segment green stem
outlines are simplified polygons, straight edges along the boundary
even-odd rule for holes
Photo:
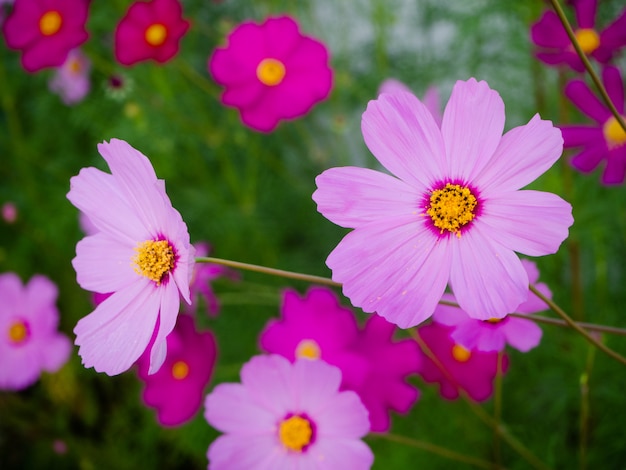
[[[501,465],[501,450],[500,443],[501,441],[500,432],[502,413],[502,386],[503,364],[503,360],[504,352],[499,350],[497,358],[497,367],[494,388],[494,414],[493,418],[496,425],[493,429],[494,435],[493,434],[494,460],[498,469]]]
[[[581,408],[580,421],[580,437],[579,444],[580,470],[585,470],[587,467],[587,452],[589,436],[589,423],[590,413],[589,390],[589,380],[594,361],[596,348],[589,345],[585,370],[581,376],[580,381],[581,403],[580,410]]]
[[[626,329],[608,326],[582,322],[576,322],[577,325],[587,330],[623,336],[626,336]],[[533,314],[532,315],[516,313],[512,313],[508,315],[510,316],[525,319],[531,321],[564,327],[568,327],[568,324],[563,320],[556,319]]]

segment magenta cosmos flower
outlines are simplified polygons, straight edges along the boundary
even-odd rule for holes
[[[65,335],[58,332],[59,313],[55,305],[58,293],[57,287],[46,276],[34,275],[24,287],[15,273],[0,274],[0,349],[0,390],[21,390],[36,382],[43,371],[56,372],[67,362],[71,351],[71,342]]]
[[[624,183],[626,171],[626,133],[604,103],[599,100],[583,80],[573,80],[566,85],[565,92],[566,96],[583,112],[595,121],[596,125],[587,126],[575,125],[565,125],[561,127],[565,148],[582,148],[581,152],[574,156],[571,161],[572,165],[581,172],[588,173],[592,171],[604,161],[605,163],[601,179],[602,183],[608,185]],[[618,67],[606,66],[603,71],[603,81],[608,94],[620,115],[625,119],[624,85]]]
[[[257,131],[270,132],[275,128],[281,119],[292,119],[305,115],[313,105],[327,97],[332,87],[332,71],[329,66],[329,56],[326,47],[316,39],[302,35],[295,20],[286,16],[266,19],[262,24],[246,22],[239,25],[229,34],[226,46],[215,50],[209,60],[208,68],[216,82],[226,88],[221,97],[223,104],[237,108],[244,123]]]
[[[72,262],[77,274],[77,280],[82,288],[102,294],[113,293],[89,315],[80,320],[74,330],[80,355],[86,367],[94,367],[96,371],[114,375],[127,370],[144,352],[152,339],[154,344],[150,349],[150,373],[156,372],[166,357],[166,337],[174,328],[180,305],[180,294],[188,304],[190,300],[189,283],[194,261],[194,250],[190,243],[187,228],[180,215],[171,205],[162,180],[158,180],[148,159],[124,141],[112,139],[110,143],[99,144],[98,149],[111,170],[111,175],[92,167],[83,169],[72,179],[68,199],[85,214],[97,229],[96,233],[86,237],[77,244],[75,257]]]
[[[167,356],[161,368],[155,374],[149,375],[150,358],[147,352],[142,355],[138,362],[138,376],[145,384],[142,396],[144,403],[148,406],[156,409],[158,422],[165,426],[177,426],[193,418],[202,405],[205,387],[209,382],[216,360],[217,351],[215,341],[212,333],[208,331],[197,332],[192,315],[181,314],[178,318],[175,328],[167,337]]]
[[[373,462],[373,453],[361,439],[369,430],[367,411],[355,393],[351,391],[339,391],[341,372],[323,361],[298,360],[293,364],[279,355],[253,357],[241,370],[241,384],[229,383],[218,385],[206,398],[205,419],[214,427],[225,434],[217,438],[210,446],[207,454],[210,470],[231,469],[349,469],[354,470],[369,469]]]
[[[70,51],[85,42],[89,38],[85,26],[87,19],[89,2],[85,0],[16,0],[12,12],[3,24],[3,30],[6,42],[10,48],[22,51],[22,66],[29,72],[35,72],[43,68],[61,66],[65,61]]]
[[[89,75],[91,67],[91,63],[85,54],[79,49],[74,49],[69,54],[66,60],[61,67],[56,70],[49,83],[50,90],[58,94],[66,105],[73,105],[83,100],[90,90],[90,82]]]
[[[397,177],[369,169],[350,167],[328,169],[316,178],[318,188],[313,196],[321,213],[336,224],[355,229],[346,235],[326,260],[334,281],[342,283],[344,294],[357,306],[368,312],[375,312],[403,328],[417,325],[431,315],[449,283],[461,307],[471,316],[478,319],[501,318],[527,299],[528,277],[515,251],[532,257],[556,252],[573,222],[570,205],[554,194],[531,190],[518,190],[545,172],[560,157],[562,146],[561,132],[536,114],[527,125],[515,128],[503,135],[504,105],[499,95],[484,82],[472,79],[455,84],[440,128],[424,105],[410,93],[384,94],[370,103],[362,118],[362,131],[366,144],[382,165]]]
[[[501,319],[477,320],[470,317],[459,308],[445,305],[438,305],[434,314],[435,321],[454,328],[451,337],[454,341],[469,350],[490,351],[502,351],[507,343],[514,348],[522,352],[527,352],[538,345],[542,336],[542,331],[534,321],[517,317],[507,316]],[[547,298],[551,298],[552,294],[545,283],[537,283],[540,274],[535,263],[527,260],[521,260],[528,275],[529,283],[533,285]],[[528,299],[516,308],[515,312],[522,314],[532,314],[548,309],[548,305],[532,293],[529,293]],[[444,294],[443,299],[448,301],[455,302],[454,295]]]
[[[602,63],[607,63],[619,49],[626,45],[626,10],[613,22],[602,31],[595,25],[595,19],[597,7],[597,0],[575,0],[573,4],[576,16],[577,26],[573,25],[574,32],[577,40],[585,54]],[[565,64],[579,72],[584,72],[584,66],[573,47],[565,30],[556,13],[551,10],[547,10],[538,21],[531,26],[531,40],[539,49],[536,53],[537,58],[548,65],[556,65]]]
[[[188,22],[182,18],[182,6],[178,0],[152,0],[147,2],[139,1],[132,4],[118,25],[115,31],[115,56],[120,63],[128,66],[144,60],[152,59],[160,63],[166,62],[176,55],[179,49],[179,42],[186,32],[189,26]]]

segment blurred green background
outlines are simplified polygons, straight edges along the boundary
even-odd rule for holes
[[[420,97],[430,85],[438,86],[444,104],[455,81],[475,76],[500,92],[507,109],[507,129],[527,122],[536,112],[556,122],[585,121],[562,97],[560,91],[568,74],[549,69],[533,59],[528,29],[548,4],[538,0],[398,0],[234,1],[183,0],[184,15],[192,23],[177,56],[162,67],[151,62],[124,68],[116,65],[112,51],[112,32],[131,0],[92,2],[88,24],[90,39],[83,47],[94,63],[91,94],[77,106],[67,107],[48,90],[49,70],[30,75],[21,69],[18,53],[0,44],[0,202],[13,201],[20,212],[15,224],[0,223],[0,272],[16,271],[25,281],[38,272],[58,283],[62,331],[71,336],[75,323],[92,310],[89,294],[78,288],[70,261],[81,234],[76,210],[66,199],[70,178],[88,165],[106,169],[95,144],[113,137],[123,139],[149,156],[173,203],[187,222],[193,241],[210,241],[214,256],[329,277],[324,260],[345,232],[318,214],[311,198],[315,176],[328,167],[346,165],[377,167],[360,134],[360,116],[384,79],[391,77],[404,81]],[[132,370],[114,378],[82,368],[76,347],[68,364],[56,374],[44,374],[37,384],[19,393],[0,392],[0,468],[206,468],[206,450],[217,433],[207,425],[201,414],[181,428],[162,429],[140,399],[141,385]],[[542,345],[529,353],[510,352],[510,368],[503,381],[502,420],[507,429],[547,467],[623,469],[626,456],[624,441],[626,370],[571,331],[545,325]],[[328,44],[335,80],[331,96],[301,120],[281,124],[273,134],[259,134],[241,125],[237,112],[219,104],[220,90],[205,70],[208,56],[237,22],[289,12],[299,20],[303,32]],[[626,193],[623,187],[601,187],[598,173],[586,176],[571,171],[566,156],[532,186],[555,192],[573,204],[575,224],[558,254],[536,260],[543,280],[552,290],[556,301],[579,320],[625,327],[623,308],[626,303]],[[219,280],[214,286],[223,307],[217,319],[198,313],[199,322],[216,333],[220,353],[212,384],[238,380],[240,366],[259,351],[256,338],[268,319],[278,315],[281,289],[289,285],[303,292],[308,285],[245,272],[241,283]],[[533,467],[505,442],[494,447],[493,431],[463,401],[444,402],[436,389],[414,378],[423,395],[407,417],[395,417],[392,432],[493,462],[498,457],[505,468],[524,469]],[[366,438],[376,454],[375,469],[474,468],[417,448],[374,436]],[[121,73],[130,85],[124,97],[113,98],[105,89],[108,76]],[[599,24],[607,24],[623,7],[622,0],[600,1]],[[603,337],[608,346],[626,354],[626,338]],[[492,415],[492,401],[480,406]]]

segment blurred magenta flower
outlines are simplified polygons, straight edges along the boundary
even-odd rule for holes
[[[438,126],[441,126],[442,116],[439,92],[436,86],[430,86],[426,91],[421,101],[429,111],[430,111]],[[410,93],[414,94],[410,88],[398,80],[392,78],[388,78],[381,83],[378,91],[378,95],[385,93],[395,94],[401,92]]]
[[[34,275],[24,287],[19,277],[13,273],[6,273],[0,275],[0,358],[0,390],[9,390],[14,391],[24,389],[37,381],[43,371],[56,372],[66,363],[71,352],[71,343],[67,336],[58,332],[59,313],[55,305],[58,294],[57,286],[43,275]]]
[[[330,168],[316,178],[317,188],[313,196],[323,216],[343,227],[353,228],[329,255],[326,262],[332,270],[332,279],[343,284],[343,293],[357,306],[368,312],[375,312],[403,328],[417,325],[432,315],[448,283],[462,308],[472,317],[478,319],[503,318],[528,297],[528,277],[515,251],[533,257],[556,252],[573,222],[570,205],[554,194],[531,190],[520,190],[550,168],[562,152],[561,132],[536,114],[528,124],[512,129],[503,136],[505,113],[501,97],[485,83],[472,80],[456,82],[439,128],[431,113],[414,95],[407,93],[385,94],[370,102],[362,120],[362,131],[366,145],[383,166],[396,177],[377,171],[356,167]]]
[[[445,370],[445,373],[426,353],[422,352],[421,375],[426,383],[439,383],[441,396],[451,401],[459,397],[459,389],[464,390],[473,400],[481,402],[488,399],[493,394],[493,382],[497,372],[498,354],[503,354],[502,361],[502,373],[508,369],[508,357],[504,353],[469,350],[454,342],[450,336],[452,328],[434,322],[418,329],[419,336]]]
[[[577,25],[572,25],[576,38],[585,54],[592,57],[600,63],[607,63],[619,49],[626,45],[626,8],[612,23],[602,30],[595,24],[597,5],[597,0],[576,0],[572,2],[576,15]],[[536,54],[536,58],[549,65],[559,65],[564,64],[579,72],[584,72],[584,66],[572,45],[566,31],[555,12],[547,9],[538,21],[531,26],[531,40],[539,48]]]
[[[85,28],[88,14],[89,0],[16,0],[12,11],[2,26],[5,39],[7,44],[10,48],[22,51],[22,66],[29,72],[35,72],[44,68],[61,66],[65,61],[70,51],[85,42],[88,38],[88,33]]]
[[[152,0],[148,1],[137,1],[130,6],[126,14],[118,24],[115,31],[115,57],[121,64],[129,66],[141,61],[151,59],[164,64],[178,53],[179,47],[179,42],[189,28],[189,22],[182,18],[182,4],[177,0]]]
[[[220,383],[205,399],[205,417],[209,424],[225,434],[217,438],[208,448],[209,470],[266,468],[271,469],[348,469],[352,470],[369,469],[373,463],[373,453],[361,439],[369,430],[368,412],[353,391],[339,391],[341,372],[323,361],[298,360],[292,364],[280,355],[254,356],[241,370],[241,383]]]
[[[18,214],[17,206],[13,202],[10,201],[3,203],[1,211],[3,220],[7,223],[10,224],[14,223],[17,220]]]
[[[79,321],[74,330],[84,366],[112,375],[125,371],[143,354],[152,338],[154,344],[150,349],[150,373],[156,372],[166,358],[166,337],[174,328],[180,305],[180,294],[188,304],[190,300],[189,284],[194,262],[194,250],[190,243],[186,225],[166,195],[164,182],[157,179],[150,161],[141,153],[123,141],[113,138],[110,143],[98,144],[98,150],[112,170],[109,174],[95,168],[83,168],[77,176],[71,178],[68,198],[93,224],[98,231],[78,242],[72,263],[77,274],[77,281],[83,289],[103,294],[112,293],[90,314]]]
[[[600,101],[584,81],[580,80],[572,80],[566,85],[565,94],[580,110],[595,121],[597,125],[560,125],[564,141],[564,148],[573,148],[582,147],[581,152],[574,156],[571,161],[572,165],[581,172],[588,173],[592,171],[604,160],[605,164],[601,179],[602,183],[607,185],[620,184],[624,182],[626,171],[626,133],[604,103]],[[619,69],[612,66],[608,66],[603,69],[602,77],[605,87],[610,98],[620,115],[625,119],[624,85]]]
[[[329,65],[329,55],[326,47],[316,39],[302,35],[295,20],[287,16],[269,18],[259,25],[250,21],[239,24],[229,35],[226,46],[215,50],[209,60],[208,67],[215,81],[226,88],[221,98],[224,105],[238,108],[243,124],[262,132],[272,132],[281,119],[294,119],[304,115],[318,102],[325,99],[329,95],[332,85],[332,71]]]
[[[144,403],[148,406],[156,409],[158,422],[165,426],[177,426],[191,419],[201,407],[204,396],[204,390],[211,377],[216,360],[217,351],[214,336],[210,331],[197,332],[192,315],[180,314],[175,327],[167,337],[167,355],[162,367],[154,374],[149,375],[150,359],[147,350],[138,360],[138,376],[145,384],[142,396]]]
[[[542,330],[534,321],[516,317],[508,316],[501,319],[485,320],[477,320],[470,317],[461,308],[439,304],[435,310],[434,321],[454,328],[451,334],[451,338],[466,349],[484,351],[502,351],[507,343],[514,348],[522,352],[527,352],[538,345],[542,336]],[[522,259],[522,263],[529,277],[529,283],[534,285],[540,292],[548,298],[552,298],[552,294],[546,284],[538,283],[539,273],[536,264],[528,260]],[[545,303],[532,293],[529,293],[528,299],[515,309],[515,313],[528,314],[540,312],[549,308]],[[455,302],[454,295],[444,294],[443,299],[448,301]]]
[[[69,54],[66,60],[61,67],[56,70],[49,83],[49,86],[52,91],[58,94],[66,105],[73,105],[83,100],[90,90],[90,82],[89,75],[91,68],[91,64],[87,56],[79,49],[73,49]]]

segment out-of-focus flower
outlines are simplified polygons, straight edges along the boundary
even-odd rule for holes
[[[11,13],[1,27],[7,44],[10,48],[22,51],[22,66],[29,72],[34,72],[47,67],[58,67],[64,63],[70,51],[85,42],[88,38],[88,34],[85,28],[88,14],[89,0],[16,0]]]
[[[479,319],[502,318],[528,298],[528,277],[515,251],[533,257],[556,252],[573,222],[570,205],[554,194],[520,189],[548,170],[562,153],[561,132],[536,114],[529,123],[502,134],[505,119],[504,105],[499,95],[483,81],[456,82],[439,128],[428,109],[413,95],[408,93],[384,94],[369,103],[361,121],[365,143],[381,164],[396,177],[377,171],[356,167],[330,168],[316,178],[317,189],[313,196],[322,215],[342,227],[353,228],[329,255],[326,262],[332,270],[332,279],[343,284],[343,293],[357,306],[368,312],[375,312],[403,328],[417,325],[432,315],[448,283],[462,308],[472,317]]]
[[[489,351],[502,351],[507,343],[522,352],[527,352],[538,345],[542,336],[542,331],[534,321],[516,317],[508,316],[501,319],[477,320],[470,317],[464,311],[457,307],[439,304],[435,310],[433,319],[440,323],[454,328],[451,337],[455,342],[470,350]],[[529,283],[533,285],[547,298],[551,298],[552,294],[546,284],[542,283],[536,284],[540,274],[535,263],[523,258],[522,262],[529,278]],[[533,293],[529,293],[528,299],[515,309],[515,313],[528,314],[536,313],[548,309],[547,305]],[[454,295],[444,294],[443,299],[455,303]]]
[[[595,19],[597,7],[597,0],[577,0],[572,2],[576,15],[577,25],[572,25],[577,40],[585,54],[592,57],[600,63],[607,63],[619,49],[626,45],[626,10],[616,19],[602,31],[595,24]],[[536,54],[537,58],[548,65],[559,65],[564,64],[579,72],[584,72],[584,66],[571,43],[566,31],[555,12],[547,9],[538,21],[531,26],[531,40],[539,48]]]
[[[128,369],[145,351],[153,338],[153,345],[150,349],[150,373],[156,372],[166,358],[166,337],[174,328],[180,305],[180,294],[188,304],[190,300],[189,284],[194,262],[194,250],[190,243],[186,225],[167,197],[164,182],[157,179],[150,161],[141,153],[123,141],[113,138],[110,143],[102,143],[97,148],[111,169],[111,175],[95,168],[84,168],[70,182],[71,189],[67,197],[80,211],[84,212],[98,231],[84,238],[77,244],[75,257],[72,262],[77,274],[77,280],[82,288],[99,293],[112,295],[98,305],[93,312],[79,321],[74,330],[80,355],[85,366],[114,376]]]
[[[62,66],[56,70],[49,83],[49,86],[52,91],[58,94],[66,105],[73,105],[83,100],[90,90],[90,82],[89,75],[91,67],[91,63],[85,54],[79,49],[74,49],[69,54],[66,60]]]
[[[152,0],[148,1],[137,1],[130,6],[126,14],[119,23],[115,31],[115,57],[121,64],[129,66],[141,61],[151,59],[164,64],[178,53],[179,47],[179,42],[189,28],[189,23],[182,18],[182,6],[178,0]]]
[[[3,5],[12,5],[14,2],[14,0],[0,0],[0,26],[2,26],[6,16],[5,9],[4,9]]]
[[[497,374],[498,362],[498,354],[503,354],[502,361],[502,374],[508,367],[508,358],[504,353],[469,350],[454,342],[450,336],[452,328],[434,322],[419,328],[417,333],[440,364],[436,363],[423,352],[420,373],[425,382],[432,383],[439,383],[441,395],[445,398],[451,400],[458,398],[460,389],[464,390],[474,401],[483,401],[489,398],[493,392],[493,381]],[[443,366],[444,372],[439,366]]]
[[[208,68],[216,82],[225,87],[221,99],[223,104],[237,108],[244,124],[258,131],[271,132],[282,119],[294,119],[304,115],[318,102],[327,97],[332,87],[332,71],[329,66],[329,58],[327,48],[316,39],[302,35],[294,19],[285,16],[267,19],[262,23],[245,22],[239,25],[229,34],[227,46],[215,50],[209,60]]]
[[[43,371],[56,372],[67,362],[71,351],[71,343],[67,336],[58,332],[59,313],[55,305],[58,294],[56,285],[43,275],[34,275],[24,287],[15,273],[0,274],[0,390],[21,390],[35,383]]]
[[[432,114],[438,126],[441,126],[442,116],[438,87],[432,86],[426,90],[421,101]],[[379,88],[378,95],[385,93],[395,94],[400,92],[413,93],[411,89],[403,83],[398,80],[390,78],[383,81]]]
[[[210,331],[197,332],[192,315],[181,314],[178,318],[175,328],[167,337],[167,355],[162,367],[155,374],[149,375],[150,358],[147,352],[138,359],[138,376],[145,384],[142,396],[144,403],[148,406],[156,409],[158,422],[165,426],[177,426],[191,419],[201,407],[204,396],[204,390],[210,379],[216,360],[217,351],[214,336]]]
[[[134,87],[134,83],[132,79],[123,74],[112,74],[104,83],[104,87],[105,95],[115,101],[122,101],[128,97]]]
[[[217,438],[208,448],[209,470],[266,468],[279,469],[301,468],[362,470],[371,468],[374,456],[368,446],[360,440],[369,430],[368,412],[353,391],[339,391],[341,371],[323,361],[298,360],[292,364],[280,355],[253,357],[241,370],[241,384],[231,383],[219,384],[205,399],[205,417],[209,424],[225,434]]]
[[[580,80],[573,80],[566,85],[565,94],[580,110],[595,121],[597,125],[561,125],[565,148],[583,148],[580,152],[572,158],[571,162],[573,166],[581,172],[588,173],[592,171],[604,161],[605,163],[601,179],[602,183],[608,185],[620,184],[624,182],[626,171],[626,133],[606,105],[600,101],[584,81]],[[603,70],[603,82],[608,94],[620,115],[625,119],[624,85],[619,69],[608,65]]]
[[[2,217],[5,222],[10,224],[14,223],[17,219],[18,215],[18,211],[16,206],[13,202],[9,201],[3,204],[1,209]]]

